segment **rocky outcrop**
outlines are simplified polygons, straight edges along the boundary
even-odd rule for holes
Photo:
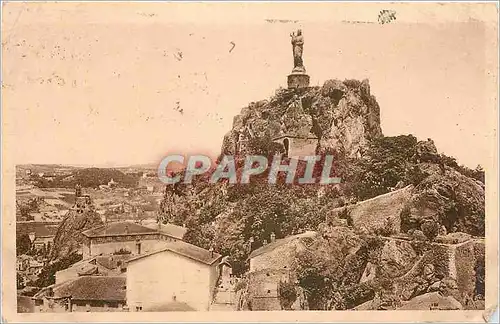
[[[436,164],[423,163],[417,165],[418,172],[423,175],[423,180],[414,188],[412,196],[405,207],[402,217],[401,230],[405,232],[411,229],[420,229],[421,225],[427,220],[432,220],[444,226],[447,232],[462,232],[477,236],[484,236],[485,227],[485,193],[484,184],[472,178],[468,177],[449,167],[441,167]]]
[[[82,213],[77,213],[76,209],[70,209],[59,226],[54,241],[53,248],[51,254],[51,259],[57,259],[78,251],[80,250],[81,245],[84,241],[84,236],[80,233],[86,230],[103,224],[100,216],[94,210],[87,210]]]
[[[224,137],[222,154],[255,153],[251,143],[254,138],[266,138],[270,140],[283,136],[291,136],[301,138],[317,138],[319,151],[327,151],[334,150],[342,153],[349,157],[355,157],[363,152],[371,139],[382,136],[380,125],[380,109],[374,96],[371,95],[368,80],[361,81],[353,80],[329,80],[321,87],[311,87],[303,89],[281,89],[277,91],[275,96],[270,99],[252,103],[241,110],[240,114],[234,117],[232,130]]]

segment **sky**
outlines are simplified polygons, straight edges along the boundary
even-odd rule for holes
[[[457,158],[460,163],[472,167],[489,164],[496,149],[496,122],[497,32],[490,5],[365,4],[261,4],[71,3],[4,3],[2,21],[2,107],[4,131],[4,148],[10,151],[16,164],[39,163],[108,166],[157,163],[169,153],[218,155],[224,134],[231,129],[233,117],[251,102],[267,99],[280,87],[286,87],[286,77],[294,66],[289,34],[298,28],[303,30],[305,40],[303,60],[312,85],[321,85],[328,79],[369,79],[371,88],[381,108],[381,124],[384,135],[413,134],[422,140],[432,138],[440,152]],[[377,15],[382,8],[396,10],[396,20],[388,24],[377,24]]]

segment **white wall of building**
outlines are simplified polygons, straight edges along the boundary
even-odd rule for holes
[[[210,266],[169,251],[165,251],[141,259],[135,260],[129,263],[127,269],[127,305],[131,311],[137,311],[137,307],[142,307],[142,310],[146,310],[150,307],[165,305],[172,302],[174,295],[176,301],[186,303],[197,310],[208,310],[211,303],[215,286],[218,279],[218,271],[217,262]]]

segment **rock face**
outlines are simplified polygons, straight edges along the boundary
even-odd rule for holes
[[[58,229],[54,240],[54,244],[51,257],[53,260],[79,251],[81,245],[84,241],[84,237],[81,232],[97,226],[102,225],[102,221],[99,215],[95,211],[87,210],[82,213],[78,213],[76,209],[70,209]]]
[[[420,226],[427,220],[432,220],[444,226],[448,233],[458,232],[462,232],[477,236],[484,236],[485,232],[485,196],[484,185],[478,181],[464,175],[449,167],[440,167],[436,164],[422,163],[417,166],[419,172],[424,175],[424,179],[414,188],[413,194],[404,211],[401,220],[401,230],[405,231],[413,229],[420,229]]]
[[[311,87],[300,89],[280,89],[272,99],[253,103],[242,109],[240,114],[234,117],[232,130],[225,136],[222,148],[222,154],[245,154],[256,153],[251,141],[258,139],[267,139],[271,141],[277,138],[287,136],[300,139],[315,139],[317,146],[316,151],[322,152],[334,150],[348,157],[355,157],[362,152],[371,139],[382,136],[380,125],[380,109],[374,96],[371,95],[368,80],[361,81],[351,80],[342,81],[336,80],[329,80],[321,87]]]

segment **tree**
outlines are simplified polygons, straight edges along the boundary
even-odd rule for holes
[[[403,135],[394,137],[384,137],[373,140],[368,149],[361,159],[347,159],[344,166],[342,177],[347,184],[347,192],[352,195],[361,200],[365,200],[388,192],[400,182],[409,183],[409,166],[413,163],[412,159],[416,151],[417,139],[412,135]]]
[[[357,283],[360,279],[349,281],[344,280],[344,273],[348,271],[354,271],[347,266],[353,261],[353,256],[349,257],[351,249],[363,243],[350,229],[343,227],[338,227],[332,230],[328,239],[322,238],[316,238],[307,250],[298,253],[292,268],[296,274],[300,286],[309,292],[308,297],[308,301],[310,309],[318,310],[339,309],[346,309],[348,306],[345,300],[339,292],[349,288],[353,282]],[[362,271],[363,267],[358,267],[359,276]]]
[[[26,234],[21,234],[16,236],[16,253],[18,256],[26,253],[30,250],[31,244],[31,240],[30,240],[28,235]]]
[[[67,268],[73,264],[77,262],[82,260],[82,254],[73,253],[68,255],[49,264],[42,268],[41,272],[37,280],[34,284],[38,287],[42,288],[51,285],[55,283],[55,274],[56,272]]]

